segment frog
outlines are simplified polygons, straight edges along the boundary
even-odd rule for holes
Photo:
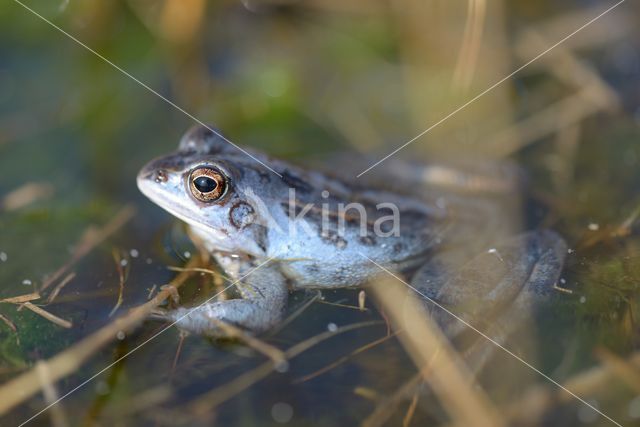
[[[428,311],[448,336],[462,333],[467,322],[494,331],[494,339],[506,338],[533,307],[546,303],[555,290],[568,248],[560,234],[548,229],[518,230],[507,227],[503,217],[514,217],[515,200],[521,184],[517,173],[456,172],[456,168],[434,164],[428,167],[397,165],[382,173],[382,179],[364,181],[274,158],[256,149],[239,148],[211,126],[197,125],[181,136],[177,150],[148,162],[137,175],[138,188],[147,198],[183,222],[237,288],[237,298],[209,301],[198,306],[162,309],[155,315],[190,333],[217,338],[228,336],[227,323],[253,336],[268,332],[283,321],[291,292],[365,287],[381,274],[393,273],[424,300],[437,304]]]

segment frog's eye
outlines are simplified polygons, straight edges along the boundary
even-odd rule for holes
[[[226,193],[227,184],[225,176],[217,169],[209,167],[201,167],[192,171],[189,178],[189,183],[190,191],[197,200],[204,202],[211,202],[219,199]]]

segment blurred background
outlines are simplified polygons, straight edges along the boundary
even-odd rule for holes
[[[194,116],[221,129],[231,141],[301,163],[322,164],[345,153],[364,168],[430,127],[615,4],[601,1],[369,0],[256,0],[208,2],[204,0],[26,0],[24,4]],[[0,7],[0,321],[0,402],[12,395],[12,404],[0,405],[0,425],[18,425],[154,334],[162,326],[151,322],[101,342],[83,341],[132,307],[139,306],[177,275],[166,266],[184,266],[197,253],[181,225],[137,193],[134,176],[150,158],[171,151],[194,121],[12,0]],[[528,226],[547,226],[561,232],[571,247],[550,323],[544,317],[524,338],[537,354],[536,366],[624,425],[640,425],[640,347],[638,327],[640,176],[640,6],[628,0],[514,75],[401,151],[397,157],[423,163],[446,157],[474,162],[505,160],[518,163],[530,178],[522,221]],[[170,330],[35,419],[28,425],[151,425],[445,425],[451,420],[427,391],[403,388],[416,371],[400,343],[388,334],[383,314],[367,301],[367,311],[357,310],[358,290],[293,295],[292,322],[265,340],[283,350],[335,327],[368,322],[320,343],[292,360],[286,372],[259,371],[267,358],[238,343],[214,343]],[[505,373],[527,369],[503,354],[480,380],[507,425],[613,425],[533,373],[514,384]],[[189,279],[182,298],[208,293],[210,276]],[[58,356],[73,369],[56,378],[38,362]],[[24,395],[12,380],[26,374],[25,387],[39,391]],[[84,353],[68,352],[84,342]]]

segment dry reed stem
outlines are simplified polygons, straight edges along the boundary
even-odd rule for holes
[[[219,277],[229,282],[233,282],[233,279],[229,278],[229,277],[224,275],[219,272],[210,269],[204,268],[185,268],[173,266],[170,266],[166,268],[171,271],[180,272],[188,271],[193,272],[198,272],[212,275],[215,278]]]
[[[0,315],[0,320],[4,323],[15,333],[17,333],[17,328],[15,324],[8,318],[5,316],[1,314]]]
[[[625,384],[637,394],[640,394],[640,370],[638,366],[634,366],[630,363],[605,348],[598,348],[595,352],[596,356],[604,366],[606,366],[612,374]]]
[[[443,107],[439,105],[443,100],[445,93],[438,93],[434,90],[429,91],[431,96],[425,96],[428,87],[436,77],[434,70],[445,69],[449,64],[449,52],[444,56],[442,47],[436,46],[435,39],[438,45],[448,43],[450,39],[451,29],[447,27],[447,33],[443,30],[445,18],[445,11],[442,4],[438,1],[404,0],[390,0],[393,19],[399,39],[397,43],[400,56],[400,64],[405,82],[405,93],[413,126],[415,131],[422,130],[426,123],[433,121],[433,114],[435,106]],[[433,89],[441,86],[434,84]]]
[[[20,341],[17,327],[16,326],[10,319],[5,316],[1,314],[0,315],[0,319],[3,323],[9,327],[15,335],[16,343],[19,347]]]
[[[413,376],[394,392],[390,397],[386,398],[379,403],[374,410],[361,424],[362,427],[380,427],[385,424],[388,420],[396,411],[401,402],[405,400],[415,393],[416,389],[423,381],[423,376],[429,371],[425,370],[425,373],[419,372]]]
[[[354,388],[353,392],[355,395],[374,402],[378,402],[382,400],[381,395],[375,390],[371,388],[367,387],[358,386]]]
[[[47,305],[52,303],[57,297],[60,291],[69,283],[75,278],[76,274],[77,273],[73,272],[67,275],[58,285],[54,288],[47,298],[46,303]]]
[[[100,298],[110,296],[113,294],[113,290],[107,287],[94,290],[78,293],[75,292],[56,296],[55,300],[55,304],[69,303],[70,302],[84,301],[88,300],[92,298]],[[49,305],[45,300],[44,306]]]
[[[409,427],[415,413],[418,401],[418,397],[419,390],[415,390],[415,391],[408,409],[403,419],[402,427]]]
[[[545,413],[555,406],[571,402],[575,402],[575,398],[570,394],[559,388],[550,389],[547,385],[539,385],[529,389],[524,396],[508,406],[504,412],[507,418],[515,424],[526,426],[531,425],[538,425],[537,421],[541,419]],[[599,365],[582,372],[565,381],[563,385],[574,393],[581,396],[590,396],[597,392],[604,390],[608,382],[612,381],[617,376],[613,368],[608,365]],[[634,369],[640,369],[640,352],[635,352],[624,362]]]
[[[421,302],[411,294],[407,294],[407,288],[396,280],[384,276],[374,282],[373,290],[380,304],[386,311],[395,327],[403,330],[400,339],[408,353],[428,383],[455,424],[492,427],[504,426],[506,424],[488,398],[476,385],[473,376],[456,351],[452,348],[447,339],[426,312]],[[428,376],[424,369],[428,367]]]
[[[613,232],[614,237],[626,237],[630,235],[632,231],[632,228],[637,221],[640,215],[640,206],[638,206],[632,212]]]
[[[110,317],[119,309],[123,302],[123,296],[125,283],[127,279],[128,275],[128,268],[124,267],[122,263],[123,258],[118,251],[114,249],[112,253],[118,275],[119,280],[118,293],[118,297],[115,305],[107,316]]]
[[[225,384],[202,394],[185,406],[185,412],[191,414],[198,416],[205,416],[209,413],[217,406],[225,402],[264,378],[274,371],[278,366],[271,360],[255,368],[242,374]],[[305,340],[294,345],[285,351],[284,355],[287,360],[294,358],[318,344],[330,338],[349,331],[364,327],[379,325],[381,322],[371,321],[347,325],[339,328],[333,332],[327,331]]]
[[[44,182],[33,182],[25,184],[5,195],[0,202],[0,210],[11,211],[17,210],[27,206],[39,200],[50,198],[53,194],[55,190],[51,184]]]
[[[135,213],[135,209],[128,205],[119,210],[115,217],[102,227],[98,229],[90,227],[84,232],[80,240],[76,245],[75,249],[69,261],[62,266],[51,275],[44,280],[40,290],[41,291],[45,290],[66,273],[74,265],[81,259],[89,253],[96,247],[117,231],[129,221]]]
[[[0,303],[7,303],[18,304],[27,302],[35,300],[40,298],[41,297],[39,293],[38,292],[34,292],[34,293],[25,294],[13,297],[6,298],[2,299],[0,299]]]
[[[43,392],[45,403],[48,405],[53,403],[58,399],[59,395],[51,379],[51,375],[47,365],[41,361],[38,361],[35,366],[36,371],[38,374]],[[70,425],[64,411],[62,404],[51,407],[51,414],[50,418],[52,427],[65,427]]]
[[[414,151],[457,156],[462,146],[468,155],[495,158],[494,151],[500,152],[491,139],[465,136],[461,133],[476,124],[489,124],[492,128],[506,126],[513,121],[512,95],[508,85],[498,85],[480,102],[469,105],[449,119],[442,120],[451,111],[468,102],[470,97],[461,89],[475,81],[479,88],[486,88],[511,72],[503,0],[490,2],[475,0],[472,6],[467,2],[449,2],[441,0],[423,1],[419,0],[407,1],[392,0],[392,15],[398,36],[399,62],[405,83],[405,94],[415,133],[421,133],[429,129],[413,147]],[[460,51],[460,35],[466,27],[467,31],[463,38]],[[470,17],[468,7],[472,7],[474,11]],[[451,144],[452,138],[457,139],[456,144]],[[483,27],[492,29],[483,33]]]
[[[590,116],[599,112],[608,105],[599,105],[594,97],[591,87],[585,87],[580,91],[552,104],[540,111],[503,130],[491,138],[499,149],[499,157],[505,157],[521,150],[533,142],[568,127],[575,125]]]
[[[360,306],[356,306],[345,304],[334,302],[322,300],[320,300],[322,299],[318,300],[318,303],[331,306],[350,309],[360,311],[368,311],[368,309],[367,308],[363,308]]]
[[[355,356],[379,345],[396,336],[400,332],[395,332],[385,336],[367,344],[359,348],[331,363],[311,373],[293,380],[291,384],[296,384],[308,381],[330,371],[340,365],[346,362]]]
[[[476,70],[478,57],[482,40],[483,31],[486,15],[486,0],[468,0],[468,5],[467,20],[464,31],[462,44],[456,65],[454,69],[452,82],[455,90],[460,90],[466,93],[470,87]]]
[[[640,205],[633,210],[631,214],[624,219],[621,223],[615,226],[608,226],[603,227],[597,231],[586,234],[577,246],[580,250],[590,248],[605,241],[611,241],[612,239],[616,239],[628,237],[632,233],[632,228],[640,215]]]
[[[366,309],[365,304],[366,306],[366,294],[365,290],[360,290],[358,294],[358,306],[361,311],[365,311]]]
[[[615,22],[615,25],[591,25],[588,31],[581,32],[579,37],[572,37],[563,44],[564,48],[571,50],[592,49],[607,45],[628,37],[632,37],[636,29],[635,18],[621,7],[608,13],[605,19],[610,22]],[[564,36],[569,28],[578,28],[603,11],[607,6],[595,6],[593,7],[581,7],[556,17],[548,18],[541,23],[535,26],[537,33],[546,35],[550,39],[556,40]]]
[[[615,111],[621,108],[622,102],[616,90],[598,74],[576,57],[574,53],[563,45],[558,45],[550,54],[543,57],[534,65],[545,68],[559,80],[575,88],[580,89],[589,86],[595,95],[602,99],[596,103],[611,111]],[[523,31],[516,46],[516,52],[521,59],[526,60],[552,44],[539,33],[532,29]],[[527,71],[536,70],[535,66]]]
[[[114,405],[105,416],[111,418],[113,422],[104,421],[101,425],[110,426],[118,425],[115,420],[122,421],[121,418],[134,415],[152,408],[156,408],[168,400],[173,396],[171,388],[166,385],[162,385],[134,394],[127,399],[126,405]]]
[[[185,340],[189,333],[180,330],[178,344],[172,363],[170,372],[168,378],[169,378],[168,382],[171,384],[173,380],[177,367],[184,343]]]
[[[201,28],[204,16],[206,5],[206,0],[165,0],[160,18],[159,27],[163,37],[176,44],[181,44],[193,41]]]
[[[307,300],[288,317],[282,322],[268,332],[268,336],[273,336],[278,334],[281,331],[304,312],[309,306],[320,299],[321,295],[320,291],[317,291],[315,295]]]
[[[66,320],[54,315],[38,306],[35,305],[30,302],[26,302],[20,305],[26,308],[57,325],[68,329],[73,326],[72,322]]]
[[[158,284],[154,284],[149,290],[148,294],[147,295],[147,300],[151,299],[151,298],[156,290],[158,286],[156,285]]]
[[[273,363],[277,366],[284,366],[286,362],[285,353],[276,347],[265,342],[245,332],[241,329],[233,325],[214,318],[209,318],[222,329],[232,338],[238,339],[242,341],[250,347],[272,360]]]
[[[42,363],[46,363],[52,376],[51,380],[54,382],[74,373],[83,364],[102,347],[115,340],[118,332],[123,331],[129,331],[147,318],[148,314],[170,296],[170,292],[166,290],[160,292],[151,300],[131,310],[77,343]],[[0,386],[0,416],[6,413],[17,405],[23,402],[42,389],[35,367]],[[182,285],[191,274],[186,272],[178,275],[171,283],[175,287]],[[119,222],[130,216],[122,217]]]

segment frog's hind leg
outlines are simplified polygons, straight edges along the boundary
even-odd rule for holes
[[[443,254],[417,272],[412,281],[412,285],[426,296],[447,308],[455,317],[438,307],[430,306],[430,313],[449,337],[475,335],[475,341],[467,349],[469,363],[478,369],[485,363],[496,343],[502,345],[516,329],[530,319],[535,308],[548,300],[559,277],[567,250],[564,240],[553,231],[543,230],[521,234],[491,248],[463,263],[458,270],[454,272],[454,265],[461,260]],[[493,342],[479,337],[477,331],[468,333],[469,325],[489,337]]]

